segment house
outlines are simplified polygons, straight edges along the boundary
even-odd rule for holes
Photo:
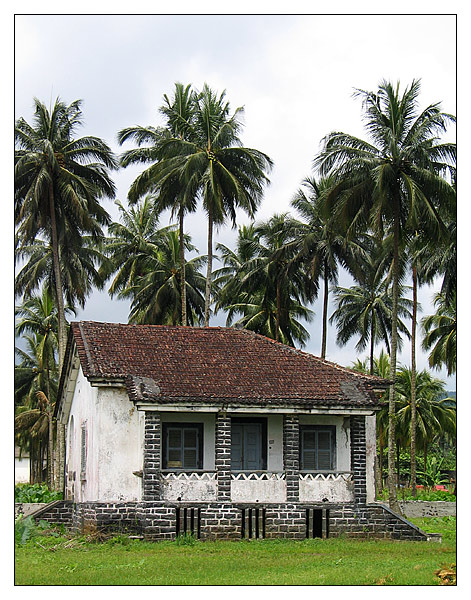
[[[15,454],[14,472],[15,478],[15,484],[26,483],[30,483],[30,459],[28,451],[22,452],[19,447],[15,446],[14,450]]]
[[[338,534],[422,538],[412,526],[374,500],[375,415],[388,382],[344,368],[244,329],[212,327],[204,328],[119,324],[83,321],[71,323],[65,360],[59,386],[56,415],[66,427],[65,503],[68,507],[70,524],[75,528],[108,527],[134,531],[153,539],[172,538],[186,531],[200,538],[289,537],[297,538],[334,536]]]

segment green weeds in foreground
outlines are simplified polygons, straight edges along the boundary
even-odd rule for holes
[[[436,573],[456,563],[455,534],[456,521],[449,517],[444,519],[414,520],[415,524],[431,532],[443,533],[443,543],[405,542],[382,540],[363,541],[347,539],[309,540],[302,541],[272,540],[232,542],[203,542],[185,539],[152,543],[119,535],[98,544],[92,537],[56,537],[47,531],[16,546],[15,584],[20,585],[439,585],[443,582]]]

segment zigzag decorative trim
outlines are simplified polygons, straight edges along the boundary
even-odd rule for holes
[[[176,480],[207,480],[211,481],[216,479],[216,472],[206,472],[202,473],[196,472],[170,472],[168,473],[161,473],[162,479],[175,481]]]
[[[300,473],[300,480],[307,481],[314,481],[318,480],[325,481],[331,480],[332,481],[340,481],[338,480],[351,481],[352,479],[352,474],[350,473]]]
[[[285,473],[259,473],[253,472],[255,473],[231,473],[231,480],[257,480],[259,481],[264,480],[284,480],[286,476],[285,477]]]

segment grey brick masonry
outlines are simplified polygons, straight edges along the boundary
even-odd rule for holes
[[[203,540],[225,539],[234,540],[245,538],[271,538],[304,539],[308,537],[332,537],[385,538],[403,540],[426,541],[430,536],[383,505],[377,504],[360,507],[356,504],[334,505],[320,505],[299,503],[261,504],[244,504],[225,502],[203,503],[184,503],[151,501],[120,503],[74,503],[70,501],[59,501],[41,510],[34,518],[65,525],[69,529],[76,532],[106,531],[140,535],[150,540],[175,539],[178,534],[190,533]],[[318,518],[317,534],[314,522]]]
[[[215,457],[215,463],[217,482],[217,500],[223,502],[230,502],[231,494],[231,419],[224,412],[217,413],[216,422]]]
[[[161,422],[160,413],[152,411],[146,411],[145,416],[144,447],[143,480],[143,500],[160,500],[160,481],[161,459]]]
[[[295,502],[299,500],[299,417],[296,415],[284,415],[283,422],[283,452],[284,468],[286,480],[287,498],[287,502]]]

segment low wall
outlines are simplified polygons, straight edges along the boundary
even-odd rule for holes
[[[52,524],[62,524],[69,529],[73,527],[73,516],[76,508],[72,502],[60,500],[56,500],[46,504],[40,503],[35,503],[29,504],[25,503],[19,504],[15,503],[15,518],[21,514],[26,517],[31,516],[36,520],[44,520]],[[25,512],[25,507],[27,507],[27,512]]]
[[[404,516],[411,518],[435,517],[452,516],[456,516],[456,502],[436,501],[404,501],[399,503]]]
[[[259,504],[184,502],[179,503],[155,501],[120,503],[101,503],[91,502],[74,504],[70,501],[58,501],[33,514],[34,519],[42,518],[52,523],[62,523],[68,528],[81,533],[95,530],[136,534],[152,540],[173,539],[183,533],[191,533],[203,540],[219,539],[272,538],[303,539],[313,537],[335,537],[382,538],[424,541],[430,540],[431,536],[425,533],[404,518],[396,514],[383,505],[280,503]]]
[[[15,519],[20,515],[26,517],[37,510],[46,506],[47,506],[47,503],[15,503]]]

